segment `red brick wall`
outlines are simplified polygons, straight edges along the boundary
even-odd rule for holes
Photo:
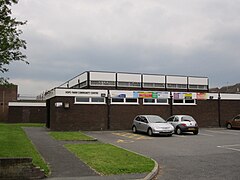
[[[142,98],[139,105],[113,105],[113,104],[108,107],[107,105],[98,105],[90,104],[86,105],[82,104],[74,104],[74,97],[56,97],[51,99],[50,100],[50,129],[55,130],[107,130],[109,125],[109,130],[124,130],[131,129],[132,122],[134,117],[139,114],[154,114],[159,115],[164,118],[168,118],[171,114],[171,105],[142,105]],[[173,114],[185,114],[192,115],[197,121],[200,127],[219,127],[218,100],[198,100],[196,105],[173,105],[172,110]],[[237,114],[240,114],[240,101],[221,100],[220,109],[220,122],[222,126],[225,126],[225,120],[230,119]],[[66,109],[63,107],[55,107],[55,102],[70,102],[70,108]]]
[[[50,129],[53,130],[106,130],[107,128],[107,105],[84,105],[74,104],[74,97],[55,97],[50,100]],[[56,102],[70,103],[70,107],[67,109],[63,107],[55,107]]]
[[[16,101],[17,99],[17,90],[18,86],[16,85],[4,86],[0,85],[0,122],[6,121],[7,120],[8,112],[8,102],[12,101]]]
[[[20,106],[22,107],[14,106],[10,106],[8,110],[9,111],[8,116],[8,118],[6,122],[11,123],[45,123],[46,121],[47,115],[46,111],[46,107],[38,107]]]

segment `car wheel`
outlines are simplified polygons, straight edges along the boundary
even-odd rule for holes
[[[198,130],[196,131],[194,131],[193,134],[196,135],[198,134]]]
[[[179,128],[176,129],[176,134],[181,135],[182,134],[182,130]]]
[[[147,132],[148,135],[151,136],[153,135],[152,129],[150,127]]]
[[[138,133],[137,132],[136,126],[133,126],[132,128],[132,132],[134,133]]]
[[[229,122],[227,125],[227,129],[231,129],[232,127],[232,126]]]

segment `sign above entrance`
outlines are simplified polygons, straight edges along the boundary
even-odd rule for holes
[[[55,88],[57,89],[53,89],[49,94],[51,95],[45,99],[50,99],[52,97],[56,96],[60,96],[67,97],[65,96],[72,97],[77,97],[75,96],[84,97],[107,97],[107,90],[100,90],[84,89],[67,89],[65,88],[61,89]]]

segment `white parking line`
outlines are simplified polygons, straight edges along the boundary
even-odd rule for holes
[[[173,135],[173,137],[187,138],[186,137],[188,136],[180,135]]]
[[[240,144],[236,144],[232,145],[226,145],[218,146],[216,147],[227,149],[236,151],[240,152]],[[235,147],[239,147],[239,149],[237,148],[232,148]]]
[[[240,135],[237,133],[232,133],[224,131],[225,132],[221,131],[217,131],[205,130],[205,131],[214,133],[225,134],[236,135]]]

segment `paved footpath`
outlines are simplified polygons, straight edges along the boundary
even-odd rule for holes
[[[98,174],[91,169],[78,159],[75,155],[71,153],[64,147],[63,148],[63,143],[60,142],[62,141],[57,141],[51,138],[48,134],[49,131],[45,128],[28,127],[24,128],[24,129],[28,136],[32,141],[36,148],[44,158],[47,163],[49,163],[49,165],[51,169],[51,173],[50,177],[73,177],[94,176],[99,176]]]
[[[73,154],[66,149],[63,145],[67,143],[72,143],[70,142],[62,141],[58,141],[49,136],[48,132],[51,132],[47,128],[29,127],[25,127],[23,128],[27,135],[35,146],[38,151],[49,165],[51,170],[51,174],[48,179],[53,180],[91,180],[102,180],[109,179],[114,180],[137,179],[142,179],[146,177],[147,173],[139,174],[113,175],[114,176],[101,176],[82,162]]]

